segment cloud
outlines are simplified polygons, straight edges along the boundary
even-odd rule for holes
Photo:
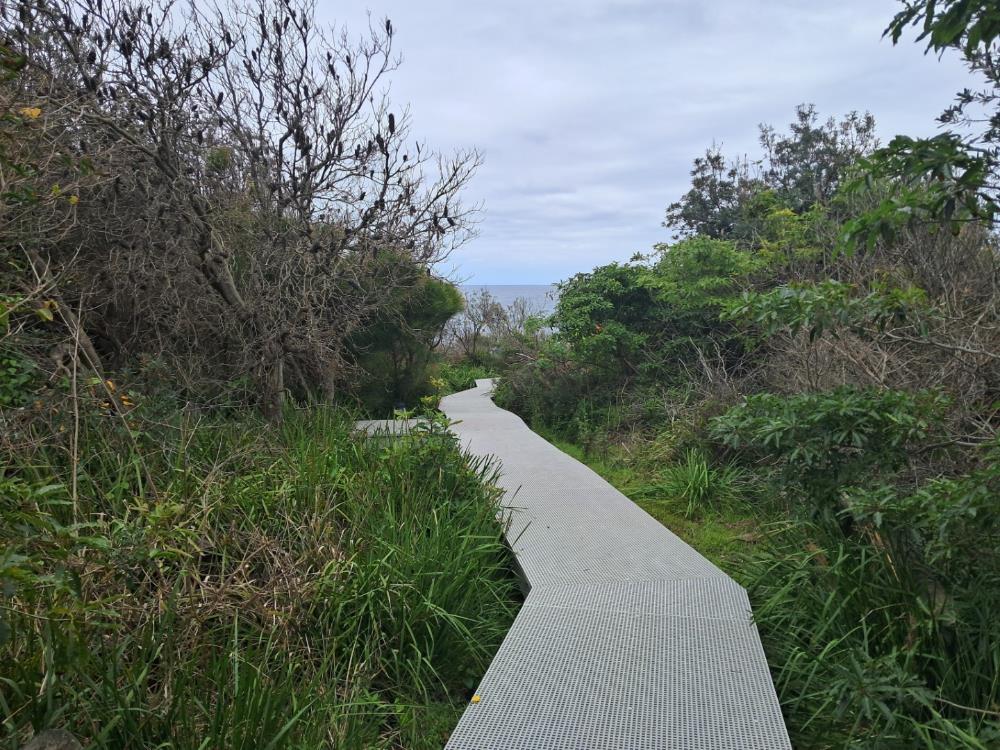
[[[359,31],[367,25],[366,13],[391,17],[405,62],[390,82],[393,101],[411,106],[415,132],[439,150],[478,147],[486,161],[469,188],[466,201],[485,205],[478,237],[452,256],[453,274],[476,283],[547,283],[613,260],[622,260],[670,237],[661,225],[665,207],[686,190],[691,160],[715,141],[731,154],[755,153],[758,123],[787,124],[797,103],[814,102],[824,116],[868,110],[876,116],[883,139],[896,133],[929,134],[935,130],[934,118],[970,78],[958,60],[923,55],[920,46],[908,42],[894,48],[880,34],[899,5],[891,0],[842,0],[838,4],[793,0],[543,0],[488,3],[483,0],[369,0],[368,4],[343,2],[319,11],[322,20]]]

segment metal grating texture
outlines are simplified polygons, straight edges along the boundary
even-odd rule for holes
[[[744,589],[589,469],[530,431],[519,417],[496,407],[491,401],[492,381],[481,380],[476,388],[444,398],[441,409],[457,423],[453,428],[470,452],[498,457],[502,465],[501,483],[510,520],[506,534],[531,592],[477,690],[480,701],[469,705],[448,743],[449,750],[780,750],[791,747]]]
[[[641,614],[654,616],[727,620],[740,623],[752,624],[750,604],[744,589],[726,576],[697,578],[627,582],[534,586],[524,606],[539,606],[587,611],[612,612],[633,615]]]
[[[583,610],[532,605],[524,607],[478,689],[481,702],[468,706],[447,747],[455,750],[514,749],[565,750],[600,748],[627,750],[695,748],[717,750],[767,750],[788,747],[784,726],[776,705],[766,664],[752,626],[744,621]]]

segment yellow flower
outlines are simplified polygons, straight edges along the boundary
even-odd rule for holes
[[[480,702],[481,698],[479,695],[474,695],[471,699],[471,703],[476,704]]]
[[[69,200],[70,205],[77,205],[79,201],[79,197],[77,195],[73,195],[69,197],[68,202]]]
[[[41,108],[35,107],[24,107],[19,110],[20,114],[28,118],[32,119],[36,119],[41,116],[42,112]]]

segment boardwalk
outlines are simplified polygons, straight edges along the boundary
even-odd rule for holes
[[[512,517],[507,536],[531,592],[478,689],[479,701],[469,705],[446,748],[452,750],[779,750],[790,746],[745,591],[725,574],[586,467],[530,431],[518,417],[495,406],[489,398],[490,381],[477,381],[477,388],[444,398],[441,410],[458,423],[454,428],[471,452],[497,456],[502,462],[502,482]]]

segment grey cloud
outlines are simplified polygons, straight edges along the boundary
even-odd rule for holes
[[[484,204],[479,236],[452,256],[454,275],[481,283],[547,283],[611,260],[622,260],[670,237],[661,224],[665,207],[686,189],[691,160],[715,141],[731,154],[755,154],[758,123],[786,124],[798,103],[814,102],[823,115],[869,110],[877,117],[883,138],[898,132],[925,134],[935,131],[934,118],[969,77],[956,59],[935,60],[910,41],[895,48],[879,37],[898,5],[892,0],[842,0],[837,3],[808,0],[570,0],[487,2],[483,0],[370,0],[366,3],[342,2],[320,12],[323,20],[359,29],[368,23],[364,12],[392,18],[405,63],[392,77],[391,96],[400,105],[411,105],[415,131],[437,149],[479,148],[487,161],[469,188],[468,202]]]

